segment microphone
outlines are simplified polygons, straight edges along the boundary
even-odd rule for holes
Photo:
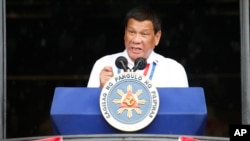
[[[147,60],[141,57],[140,57],[136,59],[134,64],[135,64],[133,68],[132,69],[134,73],[137,69],[142,70],[146,67],[147,62],[145,61]]]
[[[130,68],[126,65],[128,65],[128,62],[126,58],[122,56],[121,56],[117,58],[115,62],[116,66],[120,69],[123,69],[125,72]]]

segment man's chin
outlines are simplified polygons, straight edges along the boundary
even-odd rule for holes
[[[130,57],[133,61],[140,57],[142,57],[142,55],[130,55]]]

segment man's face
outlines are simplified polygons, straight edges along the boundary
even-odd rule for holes
[[[148,20],[142,21],[138,21],[134,19],[129,19],[127,26],[125,29],[124,42],[125,40],[125,46],[127,50],[129,57],[134,61],[136,58],[141,57],[145,58],[146,59],[148,58],[150,54],[153,50],[158,44],[161,36],[161,31],[160,31],[155,34],[152,22]]]

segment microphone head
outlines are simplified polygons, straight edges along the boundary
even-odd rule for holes
[[[127,70],[128,69],[127,64],[128,66],[128,61],[127,60],[124,56],[120,56],[116,59],[115,63],[116,67],[120,69]]]
[[[142,58],[144,57],[140,57],[136,59],[135,62],[136,68],[134,69],[137,69],[142,70],[146,67],[147,63],[146,59]]]

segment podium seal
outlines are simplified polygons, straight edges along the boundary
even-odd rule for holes
[[[143,76],[134,72],[126,72],[115,76],[108,81],[103,88],[100,95],[100,109],[103,116],[108,123],[115,128],[122,131],[128,132],[132,132],[140,130],[147,126],[153,121],[156,116],[158,112],[160,102],[158,92],[156,88],[153,85],[150,80]]]

